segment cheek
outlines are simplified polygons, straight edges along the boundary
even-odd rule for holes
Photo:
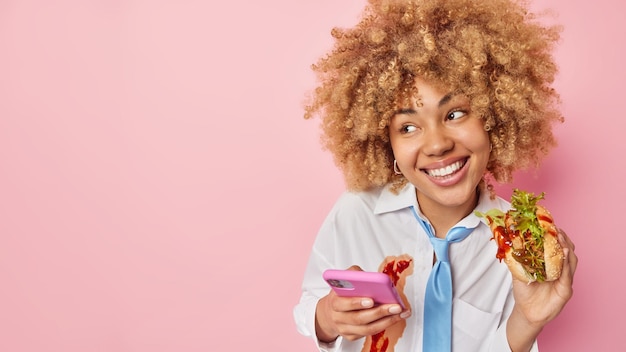
[[[484,132],[478,135],[475,134],[470,137],[467,144],[473,151],[478,153],[485,152],[489,155],[490,149],[490,143],[488,135]]]
[[[415,159],[417,154],[417,143],[413,142],[408,139],[396,138],[391,138],[391,146],[394,156],[399,163],[402,160],[406,160]]]
[[[400,152],[401,148],[400,149],[398,138],[392,133],[390,133],[389,136],[390,145],[392,150],[393,155],[397,160],[397,157]]]
[[[468,149],[470,149],[472,153],[474,153],[480,161],[481,167],[486,168],[491,153],[490,146],[490,142],[489,137],[486,131],[483,130],[479,133],[475,133],[471,136],[468,137],[466,145]]]
[[[482,120],[477,119],[471,127],[466,129],[460,138],[463,140],[465,145],[471,150],[477,153],[485,152],[489,155],[490,149],[490,141],[489,137],[488,132],[484,130]]]

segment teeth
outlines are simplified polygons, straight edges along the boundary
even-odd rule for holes
[[[443,168],[427,170],[428,175],[435,177],[441,177],[450,175],[457,171],[464,165],[464,161],[458,161],[454,163]]]

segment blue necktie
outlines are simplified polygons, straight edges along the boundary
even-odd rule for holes
[[[424,317],[423,352],[447,352],[451,351],[452,334],[452,299],[453,293],[451,271],[448,255],[449,244],[453,242],[459,242],[466,238],[473,230],[473,228],[457,227],[451,229],[448,233],[445,239],[435,237],[430,225],[415,214],[418,221],[427,233],[432,244],[437,258],[428,280],[425,295]]]

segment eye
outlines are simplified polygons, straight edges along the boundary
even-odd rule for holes
[[[466,112],[461,110],[454,110],[456,111],[451,111],[446,117],[447,120],[456,120],[466,115]]]
[[[402,134],[411,133],[417,131],[417,127],[413,125],[403,125],[402,127],[401,125],[400,131]]]

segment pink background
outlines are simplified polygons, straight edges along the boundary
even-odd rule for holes
[[[301,102],[315,80],[308,67],[329,48],[331,26],[354,24],[364,0],[270,1],[59,0],[53,1],[3,0],[0,9],[0,351],[314,351],[311,341],[297,334],[291,315],[309,250],[320,223],[344,186],[329,156],[318,144],[317,121],[303,121]],[[624,219],[625,181],[623,95],[626,22],[622,21],[626,5],[620,0],[575,1],[554,0],[537,2],[537,9],[554,8],[566,29],[556,57],[562,69],[556,85],[562,94],[566,123],[556,129],[560,145],[537,173],[519,173],[515,186],[548,193],[546,202],[560,225],[575,240],[580,261],[572,303],[541,335],[542,351],[608,351],[622,345],[626,293],[622,284],[626,241],[618,224]],[[504,186],[501,195],[508,196],[511,186]]]

